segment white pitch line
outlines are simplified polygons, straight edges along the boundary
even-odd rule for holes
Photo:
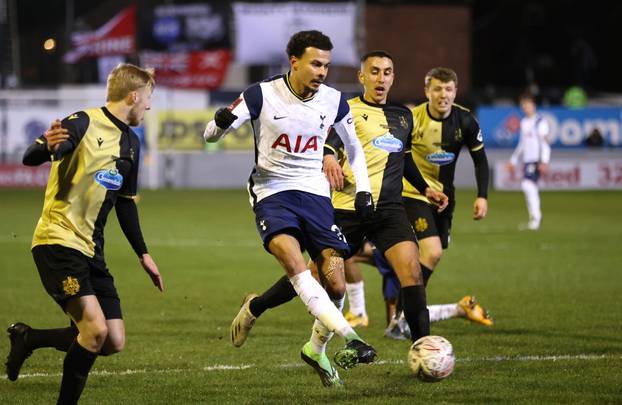
[[[622,360],[622,355],[611,355],[580,354],[576,355],[554,355],[542,356],[534,355],[512,356],[502,356],[471,358],[459,358],[455,360],[458,362],[525,362],[529,361],[538,362],[549,362],[579,360]],[[137,374],[170,374],[197,371],[216,372],[238,370],[243,370],[257,368],[270,368],[269,366],[250,364],[231,365],[225,364],[214,364],[216,365],[205,366],[199,369],[182,369],[178,368],[168,369],[128,369],[119,371],[101,370],[95,370],[88,375],[93,376],[117,376]],[[56,377],[62,376],[62,373],[33,372],[21,374],[19,378]],[[380,360],[371,365],[373,366],[386,365],[396,365],[405,364],[405,360]],[[275,366],[271,368],[299,368],[306,366],[301,363],[286,363]]]

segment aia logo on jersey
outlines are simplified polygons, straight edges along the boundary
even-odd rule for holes
[[[283,148],[289,153],[304,153],[309,150],[318,151],[317,136],[312,136],[303,144],[303,136],[301,135],[296,136],[294,139],[290,139],[289,135],[285,134],[281,134],[274,142],[271,147],[274,149]]]

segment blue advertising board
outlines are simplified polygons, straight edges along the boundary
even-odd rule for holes
[[[585,140],[596,127],[604,139],[604,147],[622,148],[622,107],[602,107],[575,109],[570,109],[562,107],[540,107],[537,112],[548,122],[550,130],[548,138],[553,148],[585,148]],[[516,107],[479,107],[477,115],[484,138],[484,142],[487,148],[514,148],[518,141],[520,129],[520,121],[524,114]]]

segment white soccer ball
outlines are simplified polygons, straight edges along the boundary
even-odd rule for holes
[[[455,363],[455,358],[452,345],[448,340],[440,336],[425,336],[413,343],[408,354],[408,363],[418,379],[428,382],[438,382],[449,376],[453,371]]]

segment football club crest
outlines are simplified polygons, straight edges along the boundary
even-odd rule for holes
[[[418,232],[423,232],[428,229],[428,224],[426,219],[422,217],[419,217],[415,222],[415,230]]]
[[[64,293],[68,296],[73,296],[77,294],[80,290],[80,285],[77,279],[73,277],[69,276],[64,280],[62,281]]]

